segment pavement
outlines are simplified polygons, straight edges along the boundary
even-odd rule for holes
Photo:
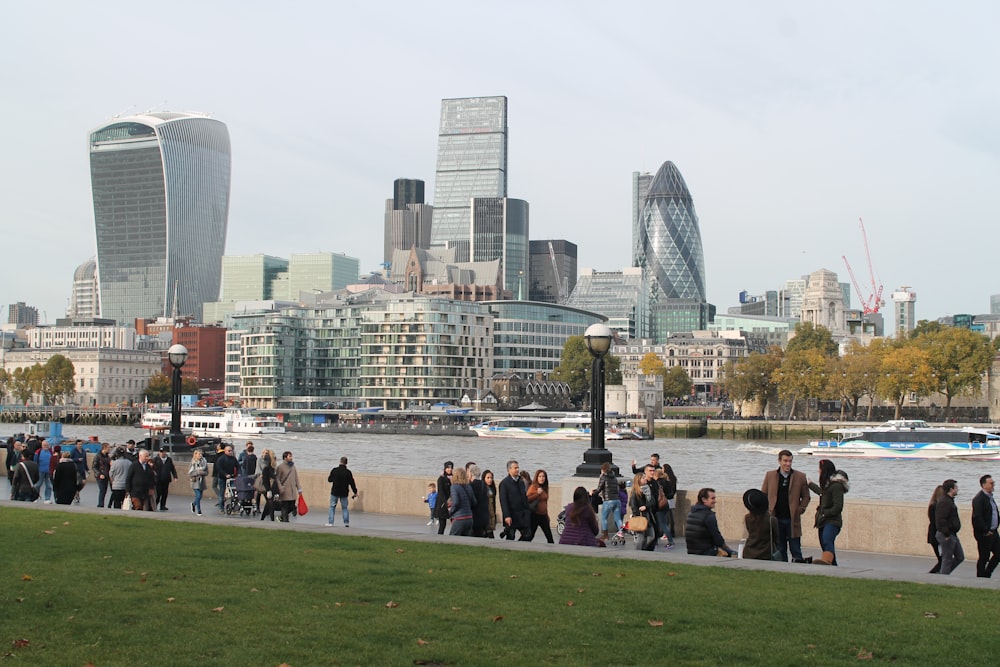
[[[203,517],[190,512],[191,496],[181,495],[168,498],[169,510],[164,512],[126,512],[129,516],[146,520],[206,523],[270,530],[291,530],[309,532],[325,532],[418,542],[459,543],[474,547],[539,552],[556,552],[581,556],[656,561],[742,570],[766,570],[827,577],[893,581],[1000,590],[1000,574],[994,579],[977,578],[975,573],[976,545],[970,534],[962,536],[966,560],[949,576],[928,574],[935,558],[838,550],[838,567],[687,555],[683,538],[678,538],[672,550],[659,546],[652,552],[636,551],[629,540],[624,546],[601,549],[546,543],[540,533],[533,542],[457,537],[437,534],[437,525],[427,526],[428,516],[396,515],[351,511],[351,526],[346,528],[341,521],[341,508],[337,507],[334,527],[326,527],[328,506],[312,507],[306,516],[292,518],[289,523],[260,521],[259,517],[231,516],[218,512],[210,490],[202,500]],[[80,505],[30,504],[31,509],[93,514],[123,512],[119,510],[97,507],[97,484],[89,483],[82,492]],[[10,491],[7,486],[0,501],[0,507],[27,508],[26,503],[7,500]],[[730,546],[735,549],[740,541],[729,539]],[[820,556],[807,550],[805,556]]]

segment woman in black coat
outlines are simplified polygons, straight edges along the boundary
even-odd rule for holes
[[[77,467],[70,457],[70,451],[62,451],[60,455],[60,460],[56,467],[53,477],[53,488],[56,504],[68,505],[72,504],[78,490],[78,474]]]

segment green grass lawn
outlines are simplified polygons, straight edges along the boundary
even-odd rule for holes
[[[490,664],[635,664],[733,665],[856,664],[859,659],[906,664],[982,664],[992,660],[991,628],[1000,616],[998,591],[833,578],[469,547],[458,544],[427,544],[352,536],[144,520],[123,515],[86,515],[1,507],[0,665],[257,665]]]

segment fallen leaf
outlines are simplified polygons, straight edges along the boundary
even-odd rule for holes
[[[492,619],[493,622],[497,622],[503,620],[504,620],[504,616],[500,615],[496,616],[495,615]]]
[[[615,574],[616,578],[623,578],[627,575],[623,572],[619,572]]]
[[[664,622],[661,620],[648,620],[648,624],[653,627],[659,627],[664,625]]]
[[[282,663],[277,667],[292,667],[286,663]]]
[[[13,640],[13,648],[18,649],[26,647],[30,644],[30,640],[22,638]]]
[[[173,603],[175,600],[175,598],[173,597],[168,597],[167,600],[168,603]]]
[[[51,530],[44,530],[43,533],[49,535],[53,535],[55,531],[50,529]]]
[[[428,644],[428,642],[420,638],[418,638],[417,641],[418,646],[423,646]]]
[[[574,602],[571,600],[570,600],[566,603],[568,607],[570,607],[574,606]]]
[[[106,555],[102,557],[104,558],[102,559],[110,559],[113,557],[110,555]]]
[[[807,644],[806,648],[807,647],[809,649],[815,649],[817,645],[813,644]]]
[[[260,591],[259,590],[255,588],[251,588],[250,591],[251,593],[255,593]]]
[[[71,525],[70,524],[70,522],[66,521],[62,524],[65,526]]]
[[[901,594],[895,594],[895,598],[899,599],[903,597]]]
[[[386,609],[387,608],[398,608],[399,606],[400,605],[396,602],[394,601],[390,601],[385,604]]]
[[[925,618],[937,618],[938,614],[934,612],[930,612],[928,611],[923,614]]]
[[[68,617],[67,616],[67,621],[72,620],[76,617],[72,615]]]
[[[519,577],[516,575],[510,575],[510,579],[516,579]]]
[[[343,604],[339,602],[335,602],[335,607],[342,607],[343,605]]]
[[[433,569],[429,569],[428,572],[428,574],[433,574],[434,570]]]
[[[862,648],[861,650],[860,648],[856,657],[860,660],[873,660],[873,653]]]
[[[458,607],[452,607],[451,609],[454,611],[458,611],[462,608]]]
[[[669,577],[673,577],[676,576],[676,573],[672,571],[671,571],[667,573],[668,578]]]
[[[220,606],[212,609],[213,612],[221,612],[224,610],[224,606]]]
[[[25,581],[32,581],[32,576],[28,574],[23,574],[22,576],[22,580]]]
[[[591,576],[596,577],[602,576],[602,574],[598,572],[593,572]]]
[[[25,598],[21,597],[17,597],[19,598],[15,598],[16,602],[20,603],[24,601]]]
[[[404,553],[404,549],[400,548],[397,548],[396,551],[397,554],[402,554]]]
[[[579,593],[584,593],[584,589],[582,588],[578,588],[577,591]]]

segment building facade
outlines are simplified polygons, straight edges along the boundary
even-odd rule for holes
[[[100,317],[96,257],[92,257],[77,267],[74,274],[71,297],[66,315],[70,318],[93,318]]]
[[[424,203],[424,181],[415,179],[397,179],[394,183],[393,197],[386,200],[384,223],[384,236],[383,269],[389,270],[394,250],[408,250],[413,247],[424,249],[429,248],[433,213],[433,207]]]
[[[475,197],[503,198],[507,196],[507,98],[502,96],[442,100],[439,132],[431,244],[452,247],[469,242],[470,232],[471,200]],[[470,261],[468,256],[457,256],[457,261]]]
[[[643,269],[635,267],[630,267],[620,271],[600,272],[586,268],[582,268],[575,288],[567,301],[566,305],[577,309],[599,314],[607,318],[607,325],[622,337],[629,339],[637,338],[648,326],[648,300],[644,297],[648,294]]]
[[[499,260],[502,272],[502,287],[513,294],[516,300],[526,300],[530,282],[528,254],[529,244],[529,205],[525,200],[506,198],[472,198],[471,217],[470,257],[472,262],[484,262]]]
[[[576,244],[563,240],[530,240],[529,245],[529,270],[530,284],[528,300],[549,303],[565,304],[576,285],[578,269],[578,254]]]
[[[55,326],[38,326],[27,331],[28,347],[39,349],[95,349],[99,348],[136,349],[137,334],[135,328],[116,325],[113,320],[78,319],[72,320],[60,319]]]
[[[117,119],[90,132],[90,160],[97,247],[97,265],[101,316],[114,319],[120,324],[131,324],[135,319],[179,313],[201,316],[202,304],[218,299],[222,258],[226,239],[230,189],[231,155],[228,131],[225,124],[201,114],[158,112]]]
[[[173,331],[172,344],[182,344],[188,351],[188,357],[182,369],[182,376],[192,379],[202,392],[216,392],[224,390],[226,329],[222,327],[201,325],[177,327]],[[165,357],[163,368],[168,377],[172,371],[169,359]]]
[[[893,303],[893,317],[895,329],[895,336],[901,337],[914,329],[916,324],[915,308],[916,294],[909,286],[903,286],[891,294],[891,299]],[[992,311],[992,298],[991,296],[991,313]]]
[[[18,327],[31,326],[36,326],[39,322],[38,310],[35,307],[29,306],[24,302],[19,302],[8,305],[8,324],[14,325]]]

